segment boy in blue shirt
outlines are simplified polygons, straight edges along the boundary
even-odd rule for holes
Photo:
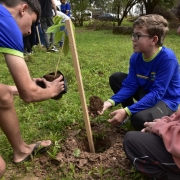
[[[114,94],[110,99],[104,102],[104,106],[103,111],[99,113],[101,114],[107,109],[115,105],[121,104],[123,108],[115,111],[110,114],[112,118],[108,120],[112,125],[117,126],[120,124],[129,116],[131,117],[130,119],[133,126],[136,130],[140,130],[144,128],[144,122],[152,122],[154,119],[163,117],[164,116],[169,116],[177,110],[180,103],[180,83],[179,68],[178,61],[173,51],[163,46],[164,39],[168,31],[168,23],[162,16],[158,15],[154,15],[150,14],[152,15],[141,16],[133,23],[134,31],[132,35],[132,40],[134,53],[132,55],[130,59],[129,72],[128,74],[121,72],[117,72],[110,76],[109,81]],[[133,99],[137,101],[135,104]]]
[[[65,15],[65,18],[62,19],[65,19],[62,21],[65,21],[66,18],[67,20],[67,17],[70,17],[70,4],[65,1],[67,0],[60,0],[61,3],[60,8],[61,12]],[[60,42],[59,43],[61,48],[63,46],[64,36]],[[64,27],[61,27],[61,31],[65,31],[67,33],[66,29],[65,28],[65,24]]]
[[[144,122],[144,128],[140,131],[130,131],[125,135],[123,143],[123,148],[125,152],[127,157],[135,168],[137,170],[142,173],[149,178],[156,180],[180,180],[180,148],[179,144],[180,136],[180,109],[174,113],[170,116],[164,116],[161,118],[156,119],[151,122]],[[167,83],[169,87],[165,87],[168,94],[165,92],[164,96],[168,98],[162,98],[162,101],[167,102],[167,104],[170,108],[173,102],[176,102],[171,94],[173,91],[175,96],[178,92],[177,85],[175,87],[175,84],[178,84],[178,77],[176,83],[176,76],[172,75],[177,72],[176,63],[171,59],[168,60],[173,64],[169,64],[170,68],[169,71],[165,71],[168,69],[166,66],[166,60],[162,58],[165,64],[161,64],[160,69],[163,68],[164,70],[164,74],[162,71],[161,76],[168,74],[171,78],[172,83],[170,83],[168,78],[163,80]],[[147,18],[146,22],[153,22],[155,17],[157,23],[159,19],[158,16],[151,15],[150,17],[145,17]],[[176,9],[176,15],[180,21],[180,3]],[[140,17],[136,22],[144,21],[146,18]],[[172,98],[172,102],[164,101],[169,98]],[[163,24],[160,24],[160,29],[163,28]],[[172,54],[167,54],[168,57],[172,57]],[[162,84],[160,81],[158,90]],[[176,99],[179,99],[178,94]],[[151,26],[152,30],[155,28]],[[162,91],[160,88],[159,93]],[[173,82],[175,83],[173,87]],[[176,31],[179,32],[179,29]]]
[[[61,5],[60,6],[61,12],[62,12],[68,16],[70,17],[70,5],[67,1],[66,3],[66,0],[59,0],[61,1]]]

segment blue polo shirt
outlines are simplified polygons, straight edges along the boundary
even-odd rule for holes
[[[61,13],[62,11],[65,15],[66,13],[67,10],[68,12],[67,16],[71,17],[70,16],[70,4],[68,3],[62,4],[62,2],[60,7],[61,9]]]
[[[11,54],[16,56],[23,57],[23,48],[24,48],[22,32],[20,30],[17,23],[10,13],[4,6],[0,4],[0,53]]]

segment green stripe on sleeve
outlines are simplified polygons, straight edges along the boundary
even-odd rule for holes
[[[113,105],[111,106],[115,106],[115,102],[111,99],[106,100],[108,101]]]
[[[7,48],[0,47],[0,53],[9,54],[10,54],[21,57],[22,58],[24,58],[24,56],[23,52],[18,51],[18,50]]]
[[[126,107],[123,109],[127,112],[128,116],[131,116],[132,114],[128,108],[129,107]]]

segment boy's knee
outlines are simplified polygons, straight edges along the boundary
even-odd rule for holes
[[[134,133],[136,132],[133,131],[129,131],[131,132],[127,132],[124,137],[123,144],[123,145],[125,148],[125,150],[127,146],[128,148],[128,145],[132,144],[133,140],[134,142],[134,136],[135,138]]]
[[[126,133],[124,137],[123,144],[123,148],[125,152],[126,155],[131,162],[133,162],[133,158],[134,158],[132,155],[135,148],[139,140],[138,135],[139,132],[135,131],[131,131],[127,133]]]
[[[1,156],[0,157],[0,178],[3,177],[4,173],[5,173],[6,165],[5,161],[3,160]]]
[[[0,108],[7,107],[9,106],[9,104],[13,103],[13,93],[10,87],[5,85],[0,85],[0,93],[1,91],[0,96]]]
[[[131,117],[131,123],[132,125],[135,129],[140,131],[141,130],[144,128],[144,123],[148,121],[147,119],[148,118],[144,116],[143,117],[141,113],[138,113],[134,115]]]

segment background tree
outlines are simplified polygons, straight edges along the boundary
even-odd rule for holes
[[[118,15],[118,26],[120,26],[123,20],[128,14],[132,8],[134,6],[138,3],[140,3],[143,1],[141,0],[114,0],[114,5],[117,9]],[[121,17],[119,17],[120,12],[119,11],[123,12],[122,13]]]
[[[76,23],[77,21],[79,25],[82,26],[83,26],[83,22],[85,14],[85,10],[89,7],[90,3],[89,5],[89,0],[72,0],[70,1],[71,5],[71,12],[74,17],[75,17]]]
[[[142,0],[145,7],[146,13],[147,14],[152,14],[154,11],[156,7],[157,6],[161,7],[166,8],[166,9],[171,8],[176,4],[178,0]]]

